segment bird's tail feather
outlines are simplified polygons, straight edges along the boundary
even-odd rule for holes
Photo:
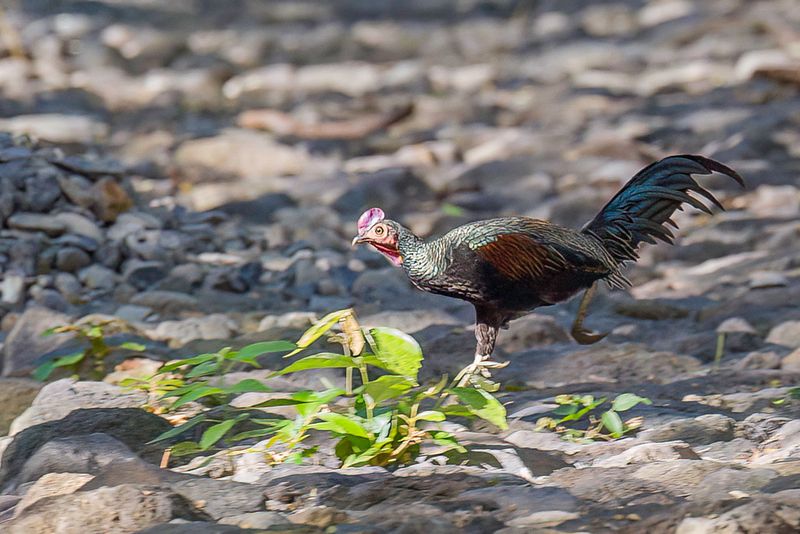
[[[697,198],[687,194],[692,191],[723,210],[718,200],[692,178],[692,174],[709,174],[716,172],[727,175],[744,187],[744,182],[740,175],[730,168],[716,161],[697,155],[677,155],[665,158],[646,167],[636,174],[603,208],[594,219],[584,226],[582,232],[598,238],[617,264],[638,259],[637,246],[642,242],[655,243],[657,238],[671,244],[674,237],[668,225],[678,227],[669,217],[685,203],[710,214],[711,209]],[[620,283],[625,280],[620,274]]]

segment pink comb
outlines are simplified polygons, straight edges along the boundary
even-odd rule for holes
[[[370,208],[361,215],[358,220],[358,232],[360,236],[371,228],[375,224],[385,219],[385,215],[383,210],[379,208]]]

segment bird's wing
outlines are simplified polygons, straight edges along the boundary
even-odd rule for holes
[[[510,279],[519,281],[539,279],[548,275],[566,271],[576,271],[604,273],[609,269],[598,260],[573,248],[569,247],[569,243],[554,243],[529,234],[521,233],[505,233],[495,236],[492,240],[473,249],[478,256],[489,263],[499,272]]]

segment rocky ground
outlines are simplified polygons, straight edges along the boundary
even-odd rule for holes
[[[0,199],[0,406],[0,528],[5,532],[324,532],[547,532],[796,532],[800,527],[800,402],[789,395],[800,382],[800,13],[794,0],[622,0],[615,2],[477,0],[152,2],[40,2],[17,0],[0,7]],[[700,153],[724,161],[747,178],[746,191],[720,176],[704,179],[728,210],[711,216],[680,212],[678,246],[648,246],[629,274],[635,285],[628,291],[602,291],[586,323],[613,333],[596,346],[579,347],[567,335],[576,302],[540,310],[501,333],[498,358],[512,363],[497,373],[510,416],[510,430],[453,427],[472,452],[467,466],[439,465],[431,460],[390,472],[381,468],[336,469],[329,465],[271,466],[256,452],[159,470],[161,451],[146,442],[169,427],[167,420],[142,410],[145,395],[116,386],[121,376],[154,368],[146,360],[124,361],[104,382],[57,380],[44,386],[27,378],[37,363],[63,350],[61,337],[40,337],[44,329],[86,318],[117,318],[149,345],[144,355],[155,361],[266,339],[295,339],[314,316],[353,305],[364,323],[396,326],[413,334],[425,348],[424,377],[452,373],[472,359],[471,307],[417,292],[376,253],[349,248],[359,212],[375,204],[422,235],[436,235],[459,223],[500,214],[526,214],[573,226],[583,224],[637,169],[672,153]],[[559,393],[611,396],[631,391],[654,401],[631,412],[645,419],[640,433],[618,441],[576,444],[534,427]],[[315,378],[281,381],[283,388],[308,387]],[[722,335],[722,359],[713,361]]]

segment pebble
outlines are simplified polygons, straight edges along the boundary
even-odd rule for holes
[[[93,264],[81,270],[78,275],[79,279],[83,285],[91,289],[110,290],[115,286],[118,276],[115,272],[108,268],[98,264]]]
[[[768,342],[793,348],[800,348],[800,321],[785,321],[773,327],[768,334],[766,340]]]
[[[91,257],[83,249],[68,246],[60,248],[56,254],[56,266],[60,271],[71,272],[75,272],[87,266],[91,263]]]
[[[32,213],[17,212],[10,216],[6,222],[9,227],[21,230],[34,231],[39,231],[51,236],[57,236],[62,234],[66,231],[67,226],[55,216]]]

